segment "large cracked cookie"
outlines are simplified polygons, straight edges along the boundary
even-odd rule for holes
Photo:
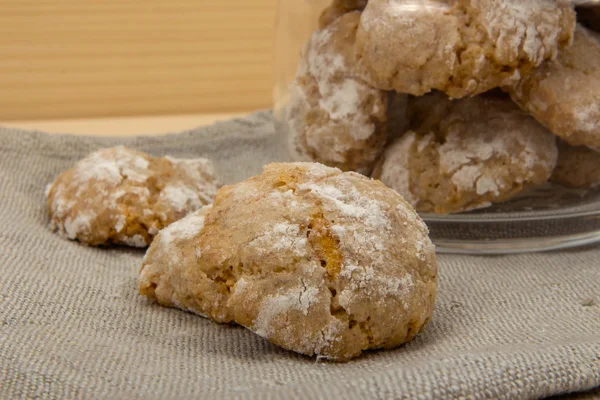
[[[556,135],[573,146],[584,146],[600,148],[600,34],[586,29],[582,26],[578,26],[573,45],[560,53],[556,60],[547,63],[522,80],[516,85],[509,89],[512,99]]]
[[[469,96],[514,83],[547,60],[553,59],[560,49],[570,44],[575,26],[575,11],[567,1],[541,0],[429,0],[425,1],[403,0],[370,0],[363,12],[356,40],[356,56],[364,79],[374,87],[420,96],[434,89],[444,92],[451,97],[458,98]]]
[[[434,249],[424,223],[402,197],[382,184],[358,174],[310,163],[269,164],[262,174],[238,184],[219,189],[213,207],[207,207],[163,230],[147,251],[140,274],[139,287],[142,294],[164,305],[194,312],[221,323],[235,322],[280,346],[303,354],[340,361],[348,360],[369,349],[394,348],[410,340],[423,329],[432,316],[436,292],[437,266]]]

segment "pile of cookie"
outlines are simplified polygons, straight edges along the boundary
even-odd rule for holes
[[[95,151],[59,176],[47,189],[47,204],[52,228],[64,237],[94,246],[121,245],[148,248],[139,271],[139,293],[160,304],[191,312],[221,323],[236,323],[282,347],[303,354],[336,361],[347,361],[370,349],[393,348],[411,340],[423,330],[432,317],[437,289],[437,264],[435,250],[423,221],[401,196],[380,182],[352,172],[346,172],[315,163],[287,163],[266,165],[262,174],[231,186],[220,187],[211,161],[204,159],[177,159],[169,156],[158,158],[123,146]]]
[[[550,0],[335,0],[321,15],[318,28],[305,46],[295,80],[291,86],[286,118],[292,152],[298,157],[366,174],[381,180],[402,195],[420,212],[455,213],[481,208],[509,200],[529,187],[550,181],[571,187],[590,188],[600,184],[600,155],[593,149],[600,149],[600,35],[588,27],[600,29],[600,12],[585,10],[578,24],[576,11],[570,1]]]

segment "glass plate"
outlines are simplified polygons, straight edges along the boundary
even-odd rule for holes
[[[449,215],[421,214],[430,229],[430,237],[435,244],[439,253],[480,254],[509,254],[562,249],[592,244],[600,242],[600,190],[587,190],[569,189],[556,185],[549,184],[525,192],[511,201],[485,209],[461,214]]]

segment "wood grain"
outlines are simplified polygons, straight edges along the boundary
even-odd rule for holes
[[[274,93],[276,114],[282,111],[282,107],[289,102],[289,85],[294,79],[304,46],[312,34],[318,27],[318,19],[324,8],[330,4],[332,0],[313,0],[307,1],[287,0],[281,2],[278,10],[275,40],[275,56],[276,74],[275,78]]]
[[[204,113],[240,111],[268,107],[272,104],[274,41],[276,0],[230,0],[219,2],[204,0],[60,0],[0,0],[0,120],[59,118],[181,113]]]
[[[243,117],[245,113],[220,113],[216,114],[205,114],[183,115],[155,116],[121,117],[56,120],[33,120],[1,122],[0,126],[28,130],[37,130],[53,134],[73,134],[83,136],[101,136],[118,137],[144,135],[160,135],[188,130],[201,126],[210,125],[217,122]]]

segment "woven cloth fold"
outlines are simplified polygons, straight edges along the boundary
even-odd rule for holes
[[[323,363],[282,350],[241,327],[219,325],[189,313],[158,306],[137,294],[137,275],[144,252],[122,248],[96,249],[65,240],[49,230],[44,198],[44,186],[79,159],[98,148],[122,144],[159,156],[167,154],[180,157],[204,156],[213,160],[224,183],[233,183],[260,172],[264,163],[286,160],[285,144],[274,132],[271,113],[263,112],[241,119],[172,135],[115,139],[57,135],[0,128],[0,398],[144,398],[278,398],[413,399],[474,398],[537,398],[600,388],[600,247],[536,254],[489,257],[439,255],[440,279],[438,302],[432,322],[416,340],[396,350],[371,352],[347,364]]]

